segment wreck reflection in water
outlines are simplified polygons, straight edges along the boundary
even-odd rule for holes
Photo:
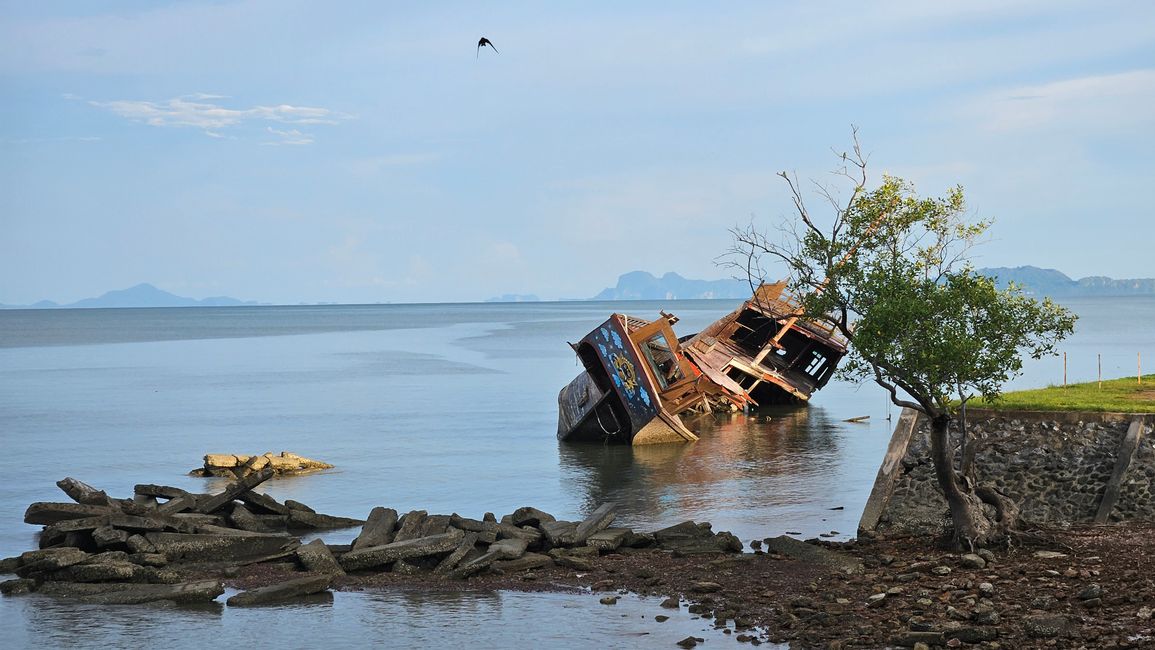
[[[823,524],[831,509],[843,506],[835,472],[840,462],[839,425],[822,407],[772,407],[747,415],[741,413],[704,415],[688,424],[702,435],[694,444],[649,445],[645,446],[560,444],[559,451],[563,480],[582,491],[586,512],[605,500],[618,503],[618,525],[665,526],[689,519],[712,522],[715,530],[729,530],[745,541],[789,531],[814,533],[832,528]],[[846,517],[839,517],[839,538],[851,536],[856,531],[846,528]]]

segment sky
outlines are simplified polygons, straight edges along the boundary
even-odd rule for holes
[[[1155,174],[1155,3],[976,0],[849,2],[304,2],[285,0],[0,2],[0,303],[68,302],[145,282],[190,298],[222,295],[268,303],[476,301],[507,293],[558,299],[590,297],[633,269],[711,280],[733,275],[717,261],[731,244],[729,229],[750,224],[772,231],[793,213],[782,170],[825,185],[856,125],[873,180],[885,173],[909,179],[923,196],[963,185],[971,218],[994,219],[990,240],[971,255],[977,267],[1032,265],[1059,269],[1070,276],[1155,277],[1155,220],[1149,195]],[[476,48],[483,35],[497,48]]]

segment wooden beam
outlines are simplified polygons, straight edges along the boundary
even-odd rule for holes
[[[1105,524],[1118,499],[1122,481],[1134,457],[1143,433],[1145,422],[1145,417],[1140,415],[1134,418],[1120,446],[1114,470],[1107,484],[1097,512],[1094,519],[1095,524]]]

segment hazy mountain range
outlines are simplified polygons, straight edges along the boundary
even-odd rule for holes
[[[1066,297],[1155,295],[1155,278],[1133,279],[1117,279],[1095,276],[1074,280],[1059,271],[1028,266],[1010,268],[1004,267],[978,269],[980,273],[994,278],[1001,288],[1012,282],[1023,286],[1026,293],[1037,296]],[[706,280],[687,279],[672,271],[658,277],[644,271],[633,271],[620,276],[616,286],[603,290],[589,300],[745,299],[751,295],[747,281],[734,279]],[[256,301],[244,301],[224,296],[197,299],[179,296],[145,283],[127,289],[110,291],[100,296],[66,304],[46,300],[30,305],[0,305],[0,309],[190,307],[258,305]],[[535,295],[505,294],[487,302],[526,302],[539,300]]]
[[[60,304],[47,300],[24,306],[0,305],[0,308],[29,308],[40,309],[63,308],[130,308],[153,307],[189,307],[254,305],[259,304],[251,301],[247,302],[225,296],[196,299],[178,296],[147,283],[143,283],[126,289],[109,291],[98,297],[84,299],[70,304]]]
[[[998,285],[1005,288],[1010,282],[1023,286],[1025,293],[1036,296],[1065,297],[1155,295],[1155,279],[1117,279],[1095,276],[1074,280],[1057,270],[1024,266],[977,269],[979,273],[994,278]],[[743,280],[727,279],[710,281],[686,279],[676,273],[667,273],[659,278],[645,271],[634,271],[620,276],[616,286],[605,289],[591,299],[596,300],[660,300],[713,298],[744,299],[751,295],[749,284]]]
[[[1075,280],[1054,269],[1045,269],[1029,266],[1010,268],[1003,267],[978,269],[980,273],[994,278],[1000,288],[1004,288],[1011,282],[1023,286],[1025,294],[1047,296],[1054,298],[1067,297],[1150,295],[1155,295],[1155,278],[1135,279],[1116,279],[1100,276],[1090,276]]]

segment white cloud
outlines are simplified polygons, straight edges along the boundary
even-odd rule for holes
[[[315,141],[312,135],[303,133],[297,129],[279,130],[271,127],[267,127],[268,132],[280,137],[279,140],[261,143],[265,145],[304,145],[311,144]]]
[[[996,132],[1053,130],[1108,131],[1130,130],[1155,122],[1155,111],[1136,110],[1136,106],[1155,106],[1155,70],[1150,69],[1070,79],[1034,85],[1013,87],[983,95],[961,109],[965,116],[975,120],[985,129]]]
[[[222,129],[242,126],[247,122],[262,121],[296,125],[334,125],[351,117],[326,108],[282,104],[271,106],[258,105],[248,108],[229,108],[211,100],[226,99],[224,96],[196,93],[158,102],[140,100],[90,101],[90,105],[107,110],[121,117],[156,127],[187,127],[203,129],[211,137],[218,137]],[[281,144],[309,144],[313,142],[312,136],[301,133],[295,129],[281,131],[269,128],[270,132],[282,136]]]

